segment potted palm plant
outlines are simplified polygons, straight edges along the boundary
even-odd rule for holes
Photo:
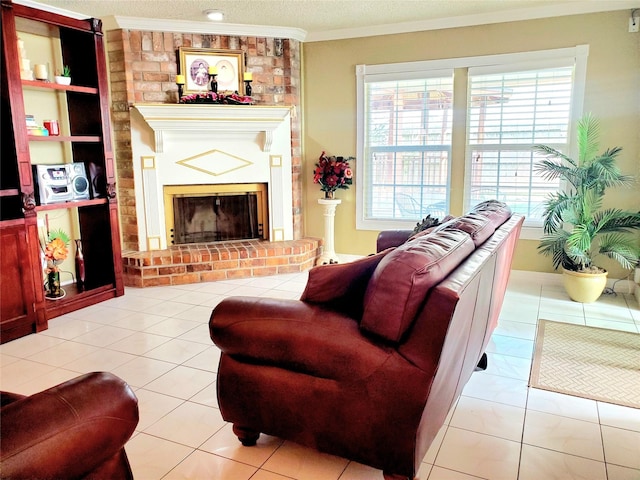
[[[544,218],[544,235],[538,247],[542,254],[552,257],[554,268],[563,267],[563,282],[566,290],[572,300],[585,303],[595,302],[606,286],[607,271],[593,264],[593,257],[603,255],[617,261],[624,269],[633,269],[637,263],[640,253],[635,239],[629,233],[640,227],[640,212],[625,211],[617,208],[603,208],[603,198],[608,187],[628,187],[634,183],[633,177],[622,174],[616,164],[616,158],[621,151],[620,147],[610,148],[599,154],[599,122],[591,115],[587,115],[578,122],[577,131],[578,159],[574,160],[556,149],[543,145],[534,145],[534,150],[546,158],[536,164],[536,171],[549,180],[560,179],[568,187],[549,196],[545,203]]]

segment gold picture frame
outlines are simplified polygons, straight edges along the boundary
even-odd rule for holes
[[[179,47],[179,73],[185,76],[184,94],[204,92],[208,90],[209,81],[208,70],[213,65],[217,70],[216,80],[218,84],[218,92],[237,92],[242,95],[244,91],[243,77],[244,73],[244,52],[240,50],[220,50],[212,49]]]

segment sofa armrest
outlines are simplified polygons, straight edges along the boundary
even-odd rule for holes
[[[0,410],[2,433],[0,444],[0,468],[3,478],[80,478],[101,468],[105,464],[120,456],[124,445],[133,433],[138,422],[138,410],[137,399],[127,383],[110,373],[96,372],[81,376],[39,393],[14,402]]]
[[[279,371],[276,376],[283,375],[287,372],[306,375],[320,379],[351,383],[368,378],[380,369],[395,350],[372,340],[361,333],[357,322],[347,315],[321,305],[294,300],[257,297],[228,297],[218,304],[213,311],[209,323],[210,337],[222,352],[222,358],[229,356],[242,363],[246,363],[258,368],[265,367],[274,368]]]
[[[409,239],[413,232],[412,230],[387,230],[379,233],[377,239],[377,243],[376,248],[378,253],[388,248],[392,247],[396,247],[404,243]]]

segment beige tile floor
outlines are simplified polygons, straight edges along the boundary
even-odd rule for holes
[[[296,299],[305,287],[306,273],[271,277],[171,287],[126,290],[126,295],[52,320],[48,330],[0,346],[1,389],[28,395],[89,371],[102,370],[114,372],[132,385],[140,401],[140,423],[126,447],[136,479],[297,480],[381,480],[381,472],[345,459],[323,454],[264,434],[256,447],[242,448],[216,407],[215,382],[219,352],[209,339],[207,324],[212,307],[228,295],[254,295]],[[559,286],[538,283],[521,272],[513,273],[498,327],[488,348],[489,370],[474,374],[425,458],[418,476],[419,480],[549,480],[553,479],[640,480],[640,410],[528,388],[527,384],[538,318],[637,332],[640,328],[640,310],[631,295],[606,296],[591,306],[571,302]]]

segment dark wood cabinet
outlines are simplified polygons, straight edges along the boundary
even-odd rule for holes
[[[1,316],[0,325],[3,343],[31,333],[36,323],[36,314],[34,306],[34,296],[31,267],[29,263],[28,245],[29,241],[23,220],[15,221],[5,221],[0,224],[0,243],[2,247],[2,254],[0,258],[0,266],[2,274],[0,278],[0,294]]]
[[[2,236],[2,251],[0,255],[1,296],[0,341],[5,342],[29,333],[46,329],[49,319],[124,293],[113,152],[111,140],[105,55],[100,21],[95,19],[79,20],[13,3],[9,0],[0,0],[2,20],[2,136],[0,166],[0,232]],[[43,265],[43,250],[50,219],[61,224],[71,238],[66,266],[61,277],[65,294],[63,298],[51,300],[45,296],[45,275]],[[83,164],[89,188],[85,195],[73,194],[73,198],[40,198],[35,165]],[[42,136],[27,128],[27,117],[34,111],[42,117],[53,111],[60,125],[60,136]],[[38,80],[25,73],[25,42],[33,47],[26,50],[29,57],[38,59],[48,68],[48,79]],[[77,285],[74,261],[75,241],[80,239],[84,256],[84,285]],[[71,67],[71,86],[52,82],[54,70],[63,66]],[[39,118],[40,126],[46,118]]]

